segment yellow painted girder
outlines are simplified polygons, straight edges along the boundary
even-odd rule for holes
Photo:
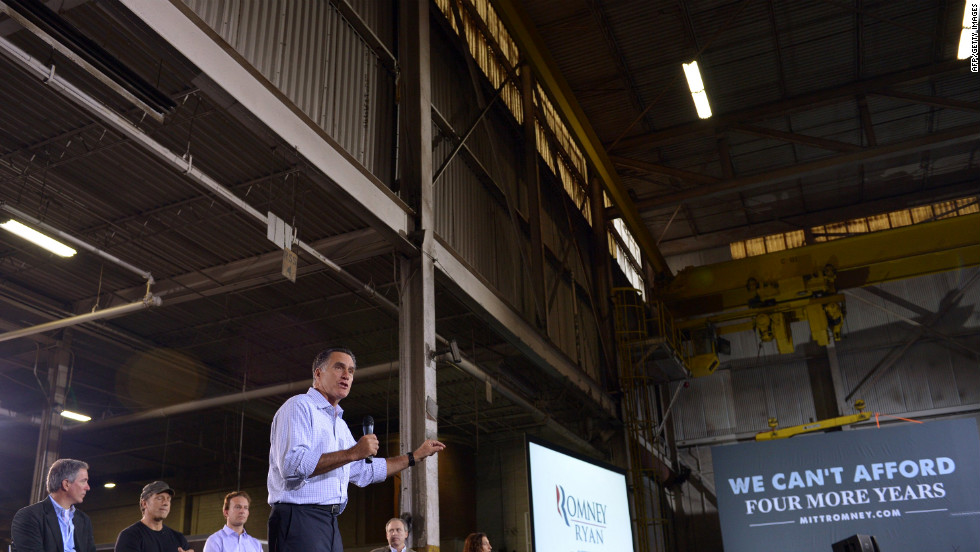
[[[866,420],[871,417],[871,412],[859,412],[861,413],[822,420],[808,424],[788,427],[760,433],[755,436],[755,440],[760,441],[777,439],[790,437],[794,435],[838,427]]]
[[[703,317],[688,318],[675,324],[679,330],[688,330],[703,327],[710,324],[715,326],[718,334],[728,334],[751,329],[751,321],[746,328],[745,323],[735,324],[725,324],[732,321],[751,319],[760,314],[776,312],[793,313],[792,321],[805,319],[802,315],[804,309],[809,305],[824,305],[832,303],[845,303],[845,295],[835,294],[821,297],[810,297],[779,304],[773,307],[743,308],[732,310]]]
[[[977,213],[860,235],[777,252],[683,270],[659,295],[677,319],[745,307],[754,294],[745,287],[752,278],[761,284],[820,275],[826,266],[831,265],[836,272],[836,291],[980,265],[980,213]]]

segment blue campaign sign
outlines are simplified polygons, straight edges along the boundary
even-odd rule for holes
[[[875,536],[882,551],[943,550],[980,551],[980,436],[975,418],[909,424],[894,427],[805,435],[789,439],[712,447],[712,457],[725,552],[780,550],[831,552],[832,544],[857,534]]]

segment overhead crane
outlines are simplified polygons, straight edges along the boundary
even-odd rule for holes
[[[657,295],[649,307],[658,313],[657,318],[670,320],[672,329],[657,344],[662,348],[674,350],[669,357],[682,366],[683,375],[698,377],[712,374],[720,363],[719,356],[726,343],[722,335],[753,330],[762,342],[775,342],[780,353],[791,353],[796,349],[790,326],[793,321],[807,321],[812,341],[821,346],[840,340],[846,310],[844,290],[980,265],[980,212],[843,238],[756,256],[681,270]]]

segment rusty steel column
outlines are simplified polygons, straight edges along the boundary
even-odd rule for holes
[[[431,355],[436,346],[433,247],[434,216],[433,211],[432,115],[429,39],[429,2],[401,0],[399,6],[398,58],[400,70],[399,153],[403,197],[416,214],[410,225],[410,239],[419,249],[417,253],[400,259],[399,336],[399,408],[401,453],[411,451],[426,439],[437,438],[437,420],[436,367]],[[412,514],[413,524],[410,540],[412,550],[438,552],[440,539],[438,480],[438,455],[434,455],[401,473],[399,511]]]
[[[66,330],[56,350],[51,353],[48,369],[48,402],[44,410],[38,439],[31,493],[31,503],[35,503],[47,496],[46,477],[48,468],[59,456],[60,444],[64,418],[59,414],[64,406],[67,390],[67,384],[69,376],[70,358],[71,330]]]

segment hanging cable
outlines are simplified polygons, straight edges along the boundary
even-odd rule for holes
[[[165,474],[166,458],[168,449],[169,441],[169,436],[171,421],[170,423],[170,418],[167,418],[165,429],[165,436],[163,445],[163,451],[161,461],[161,468],[160,477],[161,481],[164,478]]]
[[[236,490],[241,490],[242,465],[243,451],[244,428],[245,410],[245,401],[241,401],[240,424],[237,471]],[[248,354],[249,348],[246,346],[245,366],[242,384],[242,393],[246,392],[248,363],[249,356]]]

